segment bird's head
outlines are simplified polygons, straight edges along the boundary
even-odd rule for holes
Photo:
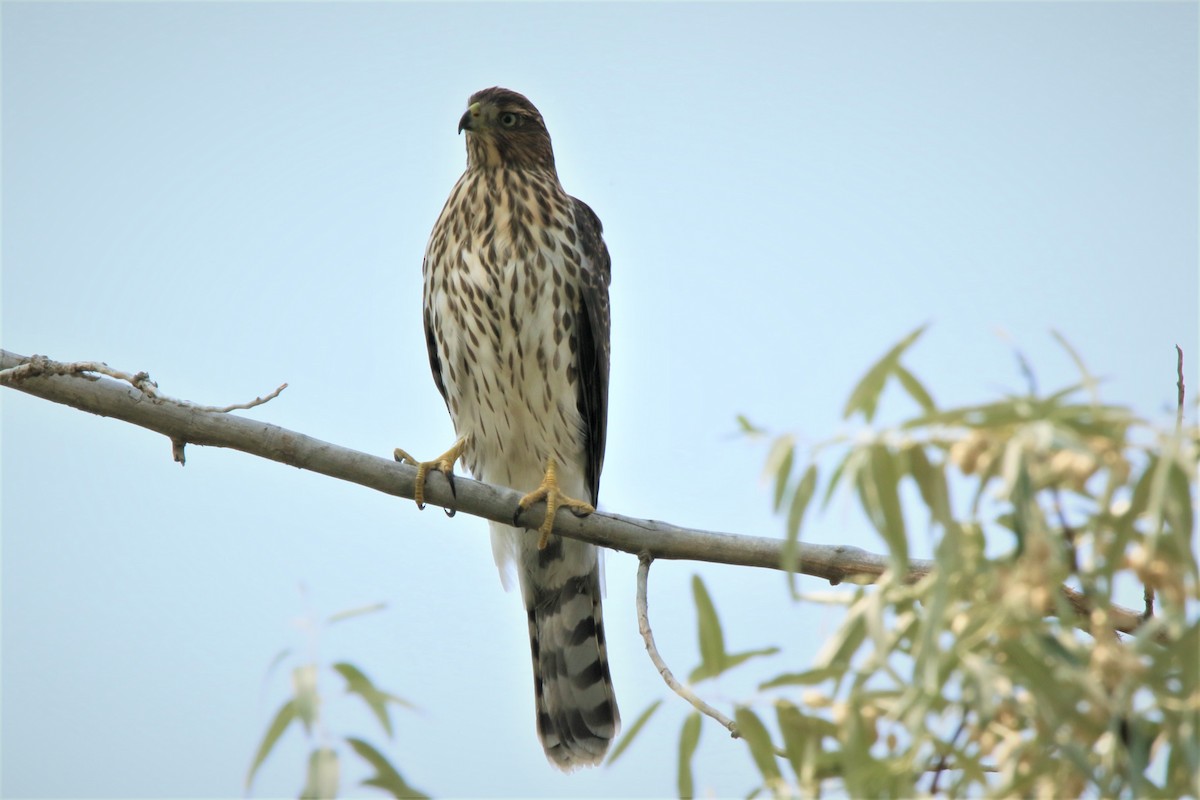
[[[538,168],[554,171],[554,160],[550,137],[540,114],[534,105],[524,96],[508,89],[495,87],[478,91],[469,98],[468,108],[459,121],[458,132],[466,131],[469,168],[489,167]]]

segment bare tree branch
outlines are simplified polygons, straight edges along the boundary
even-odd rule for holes
[[[31,363],[32,359],[0,349],[0,383],[37,397],[99,415],[114,418],[161,433],[170,440],[173,455],[180,462],[184,444],[229,448],[413,500],[417,468],[393,460],[341,447],[271,424],[146,393],[145,383],[120,375],[129,385],[105,378],[94,378],[45,358],[38,369],[13,370]],[[662,522],[600,512],[581,519],[566,511],[556,517],[554,533],[623,552],[659,559],[688,560],[782,570],[784,540],[682,528]],[[453,494],[444,474],[430,474],[424,490],[426,502],[489,520],[511,524],[521,493],[458,476]],[[866,584],[876,581],[889,567],[889,558],[851,546],[799,543],[797,572],[838,584],[844,581]],[[1144,621],[1141,613],[1120,607],[1106,609],[1116,631],[1133,634]],[[1062,591],[1086,630],[1092,605],[1082,592],[1064,586]],[[907,580],[917,581],[936,566],[932,561],[911,559]],[[524,523],[536,532],[544,517],[544,507],[538,505],[521,514]]]

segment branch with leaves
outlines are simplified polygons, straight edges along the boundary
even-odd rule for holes
[[[1200,707],[1200,573],[1196,556],[1194,507],[1200,428],[1186,425],[1181,391],[1174,429],[1143,422],[1125,408],[1101,403],[1096,381],[1064,338],[1054,335],[1079,367],[1082,381],[1046,395],[1039,393],[1030,361],[1016,354],[1029,389],[980,405],[942,410],[900,359],[922,331],[917,330],[879,360],[852,391],[844,416],[868,423],[853,435],[801,446],[792,435],[773,436],[767,470],[775,476],[775,509],[785,516],[788,546],[796,544],[808,508],[824,485],[824,505],[839,487],[855,492],[861,508],[887,544],[892,563],[906,563],[911,519],[926,515],[934,538],[937,569],[914,581],[891,569],[872,586],[834,593],[792,595],[801,602],[835,602],[846,610],[840,624],[800,671],[764,675],[749,698],[733,702],[737,727],[763,782],[753,794],[819,796],[832,780],[849,796],[1026,795],[1178,796],[1194,790],[1196,709]],[[729,670],[720,641],[713,602],[696,597],[702,665]],[[684,721],[679,740],[679,795],[692,797],[695,781],[692,765],[703,717],[694,711]],[[1113,635],[1110,610],[1141,584],[1147,622],[1128,638]],[[885,428],[874,424],[881,397],[888,386],[897,387],[921,408],[918,415]],[[1073,629],[1061,586],[1074,582],[1092,611],[1085,626]],[[744,681],[776,659],[736,665]],[[632,734],[646,726],[659,707],[654,704],[637,718]],[[899,495],[899,481],[910,481],[919,499]],[[1055,616],[1037,612],[1048,601],[1060,605]],[[747,433],[766,436],[745,419]],[[1182,357],[1175,368],[1182,387]]]
[[[0,383],[37,397],[103,416],[115,418],[162,434],[170,439],[174,458],[182,464],[186,444],[229,448],[408,499],[415,499],[416,467],[349,449],[274,425],[234,415],[228,411],[258,405],[275,396],[288,384],[253,402],[222,407],[204,406],[147,392],[146,386],[156,386],[145,372],[133,376],[94,362],[55,362],[43,356],[26,357],[0,349]],[[843,582],[872,583],[897,563],[892,559],[851,546],[826,545],[685,528],[601,511],[581,519],[563,511],[555,521],[554,533],[634,555],[784,570],[821,578],[835,585]],[[441,473],[431,473],[424,488],[427,503],[494,521],[511,524],[521,493],[457,476],[453,488]],[[1140,612],[1119,607],[1112,612],[1113,629],[1130,634],[1144,622]],[[908,559],[905,566],[908,581],[916,581],[934,569],[932,560]],[[1092,610],[1080,592],[1065,586],[1062,594],[1076,613],[1085,616]],[[538,505],[521,515],[531,530],[543,521],[544,508]]]
[[[921,776],[932,775],[928,792],[1034,794],[1050,791],[1171,795],[1195,773],[1186,742],[1200,698],[1200,624],[1194,619],[1200,575],[1191,543],[1194,533],[1193,497],[1200,432],[1184,424],[1182,354],[1178,366],[1179,410],[1173,431],[1154,429],[1121,407],[1101,404],[1094,380],[1067,341],[1055,335],[1079,367],[1083,380],[1049,395],[1039,395],[1029,362],[1017,353],[1029,390],[993,402],[953,409],[937,409],[930,393],[900,361],[924,330],[919,328],[887,352],[851,391],[844,417],[863,421],[867,430],[801,448],[792,435],[773,436],[766,469],[775,478],[774,505],[784,519],[785,539],[773,539],[693,530],[614,514],[559,515],[555,533],[639,556],[639,613],[648,650],[655,655],[646,608],[646,579],[651,559],[686,559],[787,571],[794,601],[838,603],[845,616],[811,665],[769,677],[729,717],[699,698],[694,686],[728,671],[780,658],[774,646],[727,654],[713,601],[698,578],[693,582],[702,660],[683,686],[659,656],[654,662],[671,688],[695,706],[680,732],[679,789],[684,797],[694,792],[692,761],[706,714],[740,737],[772,794],[820,794],[823,782],[840,779],[849,795],[912,795]],[[0,352],[0,382],[35,395],[166,434],[178,461],[186,444],[228,447],[412,499],[417,469],[231,414],[163,397],[143,373],[94,378],[94,361],[65,364]],[[800,541],[810,504],[827,505],[837,490],[850,490],[888,548],[886,554]],[[515,490],[431,474],[424,497],[442,508],[508,523],[520,497]],[[912,418],[882,429],[874,421],[886,386],[898,386],[921,410]],[[919,507],[937,536],[934,560],[911,559],[907,526]],[[796,592],[796,573],[855,585],[826,597]],[[661,706],[656,702],[640,714],[609,757],[615,761]],[[1145,612],[1117,605],[1118,588],[1131,582],[1143,588]],[[902,503],[902,481],[917,489],[920,503]],[[523,516],[532,528],[542,523],[540,506]],[[743,419],[747,436],[767,435]],[[1148,776],[1152,764],[1164,778],[1158,785]],[[768,700],[774,716],[754,710]]]

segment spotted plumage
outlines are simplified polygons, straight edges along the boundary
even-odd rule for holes
[[[474,94],[458,128],[466,133],[468,161],[431,234],[424,261],[424,323],[432,372],[462,441],[461,458],[477,479],[531,493],[553,474],[564,495],[596,505],[605,446],[609,356],[609,257],[598,218],[586,204],[568,195],[559,184],[549,135],[539,112],[523,95],[494,87]],[[527,611],[534,677],[537,731],[550,762],[564,770],[599,763],[619,728],[619,715],[608,669],[602,617],[598,551],[591,545],[546,534],[540,549],[537,535],[519,528],[491,523],[493,550],[503,578],[513,563]]]

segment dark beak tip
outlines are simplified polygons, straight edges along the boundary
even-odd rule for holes
[[[460,133],[464,130],[471,130],[472,115],[469,109],[460,119],[458,125],[457,132]]]

